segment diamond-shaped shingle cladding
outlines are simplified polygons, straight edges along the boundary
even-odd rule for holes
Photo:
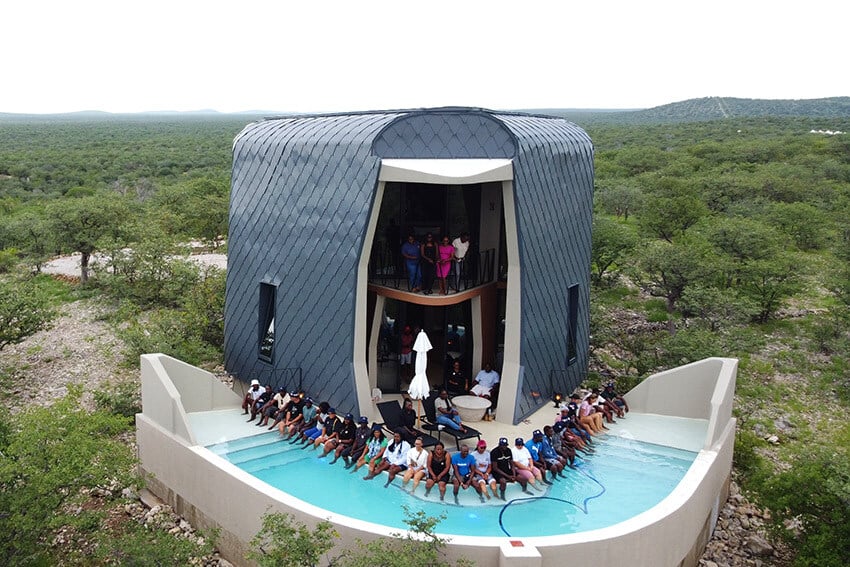
[[[372,245],[364,241],[382,158],[433,159],[509,159],[513,160],[515,207],[523,284],[519,384],[514,419],[522,419],[547,399],[550,370],[565,368],[568,283],[582,286],[577,343],[586,343],[592,177],[592,145],[582,130],[560,119],[468,109],[453,109],[292,117],[265,121],[247,127],[235,141],[227,286],[225,357],[227,369],[243,379],[273,375],[276,369],[301,367],[304,388],[338,407],[358,413],[353,366],[354,334],[367,332],[355,326],[357,267],[360,255]],[[271,365],[258,360],[258,289],[261,282],[277,285],[275,344]],[[580,348],[578,362],[566,369],[573,385],[583,378],[587,352]]]

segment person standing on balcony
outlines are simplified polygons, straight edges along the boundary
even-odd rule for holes
[[[443,236],[438,247],[438,258],[436,268],[436,273],[439,283],[440,293],[444,295],[448,295],[448,287],[446,279],[451,269],[452,261],[454,254],[454,247],[449,242],[448,236]]]
[[[468,232],[463,232],[451,243],[454,249],[455,269],[455,287],[456,291],[460,291],[460,284],[462,276],[462,269],[464,264],[465,258],[470,246],[470,238]]]
[[[438,257],[438,249],[434,239],[433,234],[429,232],[426,236],[425,242],[421,246],[421,255],[420,264],[422,271],[422,292],[427,295],[432,293],[432,289],[435,276]]]
[[[409,289],[413,292],[417,292],[420,290],[421,280],[420,259],[421,255],[421,248],[419,244],[416,240],[413,234],[409,234],[406,241],[401,248],[401,254],[404,260],[408,275]]]

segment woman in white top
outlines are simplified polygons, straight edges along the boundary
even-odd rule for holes
[[[421,437],[417,437],[414,443],[414,447],[409,450],[407,454],[407,469],[403,477],[402,484],[403,489],[409,480],[413,477],[413,485],[410,493],[415,492],[420,480],[426,476],[427,470],[428,453],[423,447],[423,441]]]

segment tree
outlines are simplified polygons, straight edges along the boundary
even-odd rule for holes
[[[314,528],[309,528],[304,524],[295,520],[290,514],[280,513],[268,513],[263,516],[261,529],[250,542],[251,549],[246,557],[262,567],[277,567],[283,565],[295,567],[311,567],[317,565],[321,557],[333,548],[334,540],[339,536],[328,521],[319,521]]]
[[[671,242],[706,215],[708,211],[706,204],[699,197],[694,189],[685,186],[683,181],[671,178],[663,178],[658,182],[656,187],[649,191],[643,201],[638,218],[640,226],[649,234],[658,238]]]
[[[631,228],[604,217],[594,217],[592,233],[592,246],[591,259],[593,280],[596,284],[600,284],[609,268],[628,256],[635,248],[638,240]]]
[[[710,253],[707,243],[700,241],[673,244],[662,241],[654,241],[640,251],[637,257],[637,269],[635,273],[635,279],[650,295],[665,298],[668,317],[668,332],[675,334],[675,323],[673,318],[678,303],[688,286],[703,282],[711,273],[711,265],[714,259]]]
[[[606,187],[598,189],[596,193],[596,199],[603,211],[609,214],[616,215],[617,217],[627,221],[632,212],[639,209],[643,196],[639,188],[631,185],[618,184],[612,187]]]
[[[36,332],[50,327],[56,312],[49,306],[47,299],[34,288],[23,283],[6,283],[0,282],[0,351],[8,345],[19,343]]]
[[[89,274],[89,264],[91,256],[98,248],[98,241],[104,237],[125,238],[125,223],[129,217],[130,210],[126,202],[118,197],[107,195],[96,195],[64,199],[48,206],[47,215],[52,221],[52,228],[58,244],[63,250],[81,253],[81,283],[87,283]]]
[[[788,253],[782,253],[773,258],[753,261],[748,263],[741,271],[741,281],[740,288],[743,294],[753,300],[758,307],[756,317],[759,322],[765,322],[773,315],[783,301],[802,289],[802,281],[800,275],[800,267],[803,263],[802,259],[796,255]]]

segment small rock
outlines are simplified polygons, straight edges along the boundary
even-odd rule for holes
[[[184,519],[180,519],[179,524],[178,523],[179,527],[182,531],[188,532],[192,532],[193,530],[191,524]]]
[[[775,445],[780,443],[779,442],[779,437],[775,435],[772,435],[766,438],[767,442]]]
[[[181,533],[182,529],[178,526],[176,526],[167,531],[169,532],[167,533],[174,535],[180,533]]]
[[[741,525],[741,527],[745,529],[745,530],[749,530],[751,526],[749,519],[746,517],[742,517],[740,521]]]
[[[139,497],[137,492],[131,488],[128,487],[123,489],[121,493],[122,497],[128,499],[133,500],[137,500]]]
[[[706,561],[703,563],[704,567],[718,567],[717,563],[716,563],[713,561]]]
[[[762,537],[757,535],[752,535],[745,542],[745,546],[754,556],[770,556],[774,554],[774,549],[769,542]]]
[[[775,428],[781,432],[786,433],[794,428],[794,426],[787,418],[783,416],[784,417],[774,420],[773,424]]]

